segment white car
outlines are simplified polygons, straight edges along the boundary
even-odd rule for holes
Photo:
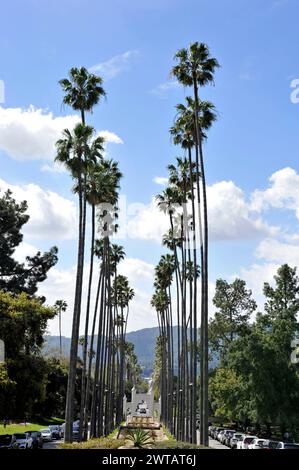
[[[235,432],[230,440],[229,445],[232,449],[236,449],[237,447],[237,443],[241,440],[242,440],[244,436],[245,435],[239,432],[236,432],[236,434]]]
[[[51,433],[50,429],[47,428],[45,429],[40,430],[42,437],[43,441],[52,441],[52,431]]]
[[[248,449],[265,449],[268,442],[268,440],[259,438],[257,438],[253,440],[251,444],[248,445]]]
[[[225,429],[223,433],[224,434],[221,434],[220,438],[220,442],[223,444],[225,444],[227,439],[229,435],[233,435],[235,432],[235,430]]]
[[[224,430],[220,430],[216,437],[216,438],[220,443],[221,441],[223,433],[224,435]]]
[[[299,450],[299,443],[292,443],[288,442],[288,443],[283,442],[279,442],[276,448],[277,449],[295,449]]]
[[[28,433],[15,433],[12,438],[12,447],[18,449],[28,449],[32,448],[33,439],[32,438]]]
[[[242,439],[237,442],[237,449],[248,449],[248,446],[252,443],[254,439],[257,439],[257,436],[245,435],[244,435]]]

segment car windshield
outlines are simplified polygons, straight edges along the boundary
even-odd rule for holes
[[[253,439],[254,440],[253,436],[252,438],[246,438],[245,437],[244,442],[249,444],[252,443]]]
[[[48,429],[44,429],[40,431],[43,433],[48,433],[51,431]]]
[[[26,439],[26,434],[24,433],[19,433],[15,434],[16,439]]]
[[[269,445],[270,448],[276,448],[278,444],[278,442],[272,441],[270,441],[268,445]]]
[[[0,434],[0,444],[9,444],[11,441],[11,436],[7,435],[9,436],[2,435],[2,437]]]

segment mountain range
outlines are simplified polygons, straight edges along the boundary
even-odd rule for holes
[[[144,377],[148,377],[152,374],[154,361],[156,341],[159,334],[159,327],[154,327],[152,328],[147,328],[127,333],[126,340],[134,344],[135,352],[138,358],[138,361],[142,368]],[[43,348],[43,353],[48,356],[57,355],[59,348],[59,336],[51,336],[49,335],[44,337],[45,341]],[[63,336],[62,339],[62,352],[64,356],[68,356],[70,349],[71,339]],[[176,346],[177,342],[178,326],[173,326],[174,348],[174,357],[177,358],[177,351]],[[78,355],[82,358],[82,346],[79,345]],[[218,361],[214,359],[210,364],[210,367],[214,367]],[[95,343],[96,345],[97,338],[95,338]]]

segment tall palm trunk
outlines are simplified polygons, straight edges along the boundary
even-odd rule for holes
[[[62,358],[62,342],[61,325],[61,310],[63,309],[59,308],[59,336],[60,352],[60,358]]]
[[[191,366],[190,375],[191,379],[190,402],[190,426],[191,442],[196,444],[196,381],[197,347],[197,336],[196,332],[197,324],[197,249],[196,245],[197,241],[196,236],[196,222],[195,199],[192,170],[192,157],[191,148],[189,145],[188,150],[188,154],[190,177],[192,211],[193,233],[193,266],[194,270],[193,277],[194,284],[193,293],[193,322],[192,319],[192,303],[190,307],[190,342],[191,346],[190,357]]]
[[[101,266],[98,282],[94,312],[90,342],[89,353],[88,368],[85,395],[85,399],[84,422],[84,440],[86,440],[88,436],[88,423],[89,415],[90,393],[90,389],[91,375],[93,355],[93,349],[95,330],[97,314],[101,287],[103,274],[102,268]]]
[[[208,397],[208,223],[207,208],[206,185],[204,164],[202,146],[202,138],[201,131],[198,120],[198,89],[195,75],[193,78],[195,105],[195,118],[197,142],[199,149],[200,164],[202,187],[202,196],[204,229],[203,234],[203,264],[202,268],[203,272],[203,289],[202,296],[203,298],[201,324],[201,439],[201,443],[204,445],[208,445],[209,438],[208,435],[208,414],[209,410]]]
[[[65,421],[65,442],[72,442],[73,425],[74,417],[74,405],[75,387],[77,362],[78,346],[81,308],[82,286],[83,275],[84,255],[84,239],[85,235],[84,212],[84,206],[81,171],[82,165],[81,155],[79,155],[79,173],[78,178],[79,200],[79,234],[78,243],[77,266],[75,295],[71,341],[70,356],[70,360],[67,391]]]
[[[91,219],[92,223],[91,238],[90,266],[89,279],[88,284],[87,305],[86,310],[85,329],[83,351],[83,364],[82,368],[81,391],[80,418],[79,429],[79,441],[83,440],[82,439],[84,418],[85,400],[86,392],[85,394],[86,386],[86,373],[87,357],[88,339],[89,321],[90,305],[91,295],[91,291],[93,276],[94,252],[95,230],[95,206],[96,205],[92,204],[92,210]]]

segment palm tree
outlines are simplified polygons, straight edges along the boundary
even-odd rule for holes
[[[67,305],[66,301],[62,300],[57,300],[54,305],[54,307],[57,311],[59,316],[59,332],[60,350],[60,357],[62,357],[62,344],[61,325],[61,313],[66,311],[67,307]]]
[[[122,275],[118,275],[114,280],[111,291],[111,300],[113,306],[116,300],[116,306],[120,309],[120,313],[118,313],[115,321],[115,325],[117,330],[117,334],[119,349],[119,356],[120,360],[119,365],[119,388],[117,408],[116,421],[117,425],[119,425],[123,417],[123,408],[124,386],[124,376],[125,354],[125,345],[126,333],[129,309],[129,302],[134,298],[134,290],[129,285],[128,279]],[[123,314],[126,308],[126,316]]]
[[[117,201],[118,196],[117,191],[119,187],[119,180],[122,176],[118,169],[117,163],[111,160],[104,160],[102,157],[99,162],[95,164],[93,163],[89,166],[86,181],[86,193],[87,201],[91,206],[91,237],[90,260],[90,268],[88,285],[87,302],[85,322],[85,341],[83,351],[83,368],[81,388],[81,405],[80,412],[79,441],[82,437],[84,417],[87,411],[85,406],[86,398],[86,380],[87,352],[88,342],[89,320],[92,282],[93,278],[94,250],[96,217],[95,216],[96,207],[102,204],[109,204],[114,205]],[[90,158],[93,154],[101,145],[101,136],[96,139],[98,146],[94,140],[90,150],[91,152]],[[89,159],[92,163],[92,158]]]
[[[100,158],[100,152],[102,149],[102,143],[98,140],[92,142],[94,131],[92,127],[81,124],[76,125],[72,132],[67,129],[63,131],[63,137],[57,141],[56,145],[57,153],[54,161],[64,164],[70,172],[72,177],[75,181],[73,191],[78,194],[79,206],[79,225],[78,230],[79,236],[78,241],[77,270],[72,331],[68,385],[66,413],[66,431],[65,436],[66,440],[72,439],[72,426],[74,405],[73,405],[75,389],[75,380],[77,357],[81,307],[81,300],[83,273],[84,257],[84,249],[85,227],[83,212],[84,212],[84,181],[88,165],[96,162],[97,158]],[[83,155],[85,157],[83,162]]]
[[[192,213],[191,217],[192,221],[193,264],[194,271],[193,278],[197,277],[195,270],[197,265],[196,240],[196,221],[195,198],[193,183],[191,178],[194,168],[199,172],[198,165],[198,148],[196,154],[196,164],[193,163],[192,156],[192,149],[194,148],[196,140],[195,115],[195,106],[193,98],[186,96],[186,104],[179,104],[176,106],[177,112],[175,123],[170,130],[174,144],[179,145],[188,153],[190,186],[191,190]],[[197,361],[197,350],[196,329],[193,328],[193,323],[196,324],[197,306],[197,281],[192,288],[192,282],[189,282],[190,296],[192,291],[193,301],[190,298],[190,311],[189,315],[190,321],[190,334],[193,338],[190,335],[190,361],[192,365]],[[199,101],[198,112],[198,120],[202,134],[202,138],[206,138],[204,131],[210,128],[216,117],[215,108],[213,104],[208,101]],[[193,435],[192,442],[195,436],[196,394],[195,386],[190,387],[190,430]],[[204,257],[202,239],[202,233],[201,212],[199,203],[200,201],[200,194],[199,181],[195,177],[196,183],[199,215],[198,219],[199,223],[200,251],[201,264],[203,267],[204,261]],[[195,370],[194,365],[190,372],[191,383],[193,384],[197,381],[194,376]],[[191,254],[188,250],[188,256],[191,262]],[[202,277],[202,287],[204,285]]]
[[[76,367],[78,343],[78,334],[81,312],[81,306],[83,275],[85,239],[86,209],[86,200],[85,183],[82,188],[82,175],[84,184],[86,177],[86,173],[82,172],[83,160],[86,165],[87,154],[84,151],[78,155],[77,169],[76,172],[79,176],[78,182],[79,188],[79,223],[78,252],[77,269],[74,306],[72,335],[71,344],[67,394],[65,420],[66,418],[65,435],[65,442],[72,442],[72,437],[75,387]],[[87,69],[83,67],[79,68],[70,68],[69,74],[69,78],[64,78],[59,82],[65,94],[63,100],[64,103],[70,106],[75,110],[80,111],[82,124],[83,129],[85,126],[85,111],[91,112],[94,106],[99,102],[101,97],[105,95],[104,89],[102,87],[102,79],[94,74],[89,73]]]
[[[208,46],[202,43],[195,42],[187,48],[179,50],[175,55],[175,60],[179,63],[172,68],[172,73],[183,86],[189,86],[193,87],[195,109],[194,113],[196,136],[196,148],[199,153],[200,166],[198,163],[198,153],[197,156],[197,179],[199,187],[199,177],[201,178],[202,188],[203,220],[203,256],[202,277],[203,281],[202,288],[201,336],[201,438],[201,443],[207,445],[208,443],[208,223],[205,172],[202,147],[202,131],[199,124],[198,115],[199,100],[198,93],[198,88],[214,81],[214,72],[219,65],[216,59],[211,57]],[[196,362],[194,362],[194,367],[193,376],[196,377]],[[194,330],[198,326],[194,323]]]
[[[69,70],[69,78],[60,79],[59,83],[65,93],[62,103],[66,104],[74,109],[80,111],[81,115],[82,124],[85,124],[85,112],[87,111],[91,112],[94,106],[99,103],[101,97],[105,96],[106,94],[102,86],[103,80],[98,76],[91,73],[84,67],[78,68],[74,67]]]

